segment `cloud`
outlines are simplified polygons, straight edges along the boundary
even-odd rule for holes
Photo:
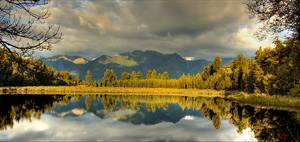
[[[243,0],[231,0],[227,1],[213,0],[209,1],[189,0],[184,1],[180,0],[165,1],[161,0],[153,1],[124,1],[120,0],[104,1],[89,0],[85,1],[81,0],[64,1],[58,0],[53,0],[50,6],[52,16],[47,20],[51,23],[62,25],[64,36],[62,41],[56,45],[50,54],[73,54],[94,57],[104,54],[113,54],[135,50],[156,50],[165,53],[177,52],[184,56],[189,56],[205,58],[212,58],[216,55],[227,56],[233,56],[238,53],[253,54],[261,43],[255,39],[249,31],[255,30],[257,27],[253,21],[249,20],[246,7],[242,4]]]
[[[47,140],[117,140],[128,141],[132,140],[155,141],[161,140],[172,141],[200,141],[198,140],[207,141],[207,140],[214,141],[248,141],[253,140],[254,135],[251,129],[247,129],[241,133],[237,132],[235,127],[226,120],[222,120],[222,125],[220,129],[216,130],[210,122],[204,118],[196,117],[181,120],[175,124],[167,122],[163,122],[153,125],[136,125],[129,123],[118,121],[110,118],[102,119],[91,113],[86,113],[85,115],[78,117],[69,117],[61,118],[46,114],[43,114],[40,120],[34,119],[30,122],[26,120],[22,120],[14,125],[14,127],[4,131],[0,131],[0,140],[18,141],[34,140],[42,141]]]

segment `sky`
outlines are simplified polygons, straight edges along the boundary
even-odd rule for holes
[[[42,56],[50,56],[59,54],[78,55],[90,58],[97,57],[103,55],[112,55],[124,52],[129,52],[135,50],[153,50],[165,53],[177,53],[185,57],[192,57],[206,59],[211,59],[218,55],[224,57],[233,57],[241,53],[247,56],[253,56],[256,50],[261,46],[268,46],[272,44],[270,39],[259,41],[254,35],[259,26],[258,22],[254,19],[250,19],[244,0],[146,0],[63,0],[52,0],[49,7],[51,14],[47,22],[60,25],[63,33],[63,40],[53,46],[52,52],[43,52]]]

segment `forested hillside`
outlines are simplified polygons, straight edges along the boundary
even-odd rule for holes
[[[52,68],[46,65],[40,60],[35,60],[31,58],[24,58],[15,53],[11,53],[5,49],[0,48],[0,58],[1,62],[0,67],[0,86],[19,86],[42,85],[72,85],[73,83],[71,75],[67,72],[59,72]]]

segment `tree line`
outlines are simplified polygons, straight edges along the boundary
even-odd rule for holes
[[[35,60],[31,58],[25,58],[9,51],[5,49],[0,49],[0,60],[2,61],[0,65],[0,86],[14,86],[47,85],[82,85],[80,84],[103,87],[133,87],[156,88],[172,88],[195,89],[237,90],[252,93],[261,93],[283,95],[287,94],[296,95],[300,95],[300,53],[299,40],[294,39],[290,39],[283,41],[276,39],[274,43],[275,47],[260,48],[258,49],[254,58],[248,58],[242,55],[238,55],[230,64],[223,66],[221,57],[217,56],[212,63],[204,67],[203,71],[193,75],[189,74],[183,74],[179,79],[170,79],[168,72],[158,72],[154,69],[148,70],[147,74],[144,77],[139,71],[127,72],[123,72],[121,78],[118,79],[113,69],[107,69],[103,75],[102,80],[92,80],[92,73],[88,70],[84,80],[80,80],[79,76],[73,76],[69,73],[64,71],[59,72],[52,68],[47,66],[40,60]]]
[[[31,58],[24,58],[16,53],[15,52],[9,53],[11,52],[6,49],[0,48],[0,58],[1,62],[0,67],[0,86],[27,86],[50,85],[75,85],[75,82],[73,78],[70,74],[69,72],[63,71],[57,71],[54,69],[46,65],[40,60],[35,60]]]
[[[154,69],[148,71],[145,77],[139,72],[134,71],[130,73],[126,72],[122,73],[121,79],[118,79],[113,69],[107,69],[103,75],[102,80],[96,81],[92,81],[92,76],[90,71],[87,72],[86,79],[81,83],[103,87],[134,87],[157,88],[173,88],[196,89],[236,90],[252,93],[261,93],[281,95],[289,94],[294,95],[300,95],[300,52],[299,41],[294,39],[290,39],[283,41],[276,39],[274,43],[276,47],[259,48],[257,51],[254,59],[248,58],[241,54],[236,57],[229,65],[222,66],[222,61],[221,57],[217,56],[212,63],[204,67],[203,71],[194,75],[188,74],[183,74],[179,79],[170,79],[168,72],[159,73]]]

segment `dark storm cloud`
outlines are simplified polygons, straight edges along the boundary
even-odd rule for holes
[[[52,14],[49,20],[49,22],[58,24],[62,26],[64,34],[64,40],[55,46],[53,53],[69,53],[95,57],[101,54],[114,54],[138,49],[141,50],[155,50],[166,53],[177,52],[184,56],[190,56],[207,58],[211,58],[216,55],[229,56],[240,53],[252,53],[258,46],[258,42],[251,37],[251,33],[256,27],[248,18],[247,11],[241,0],[225,0],[227,1],[215,0],[206,1],[198,0],[153,0],[155,1],[139,0],[126,1],[118,0],[69,0],[65,1],[57,0],[53,0],[51,4],[51,10]]]
[[[175,0],[171,1],[143,1],[134,3],[130,7],[131,11],[135,14],[136,19],[141,23],[146,22],[151,30],[151,31],[158,32],[172,32],[186,34],[197,32],[205,31],[213,29],[220,26],[226,26],[234,24],[239,24],[243,21],[247,19],[244,14],[240,14],[245,12],[242,4],[238,1],[227,1],[213,0],[209,1],[189,0],[181,1],[183,0]]]

